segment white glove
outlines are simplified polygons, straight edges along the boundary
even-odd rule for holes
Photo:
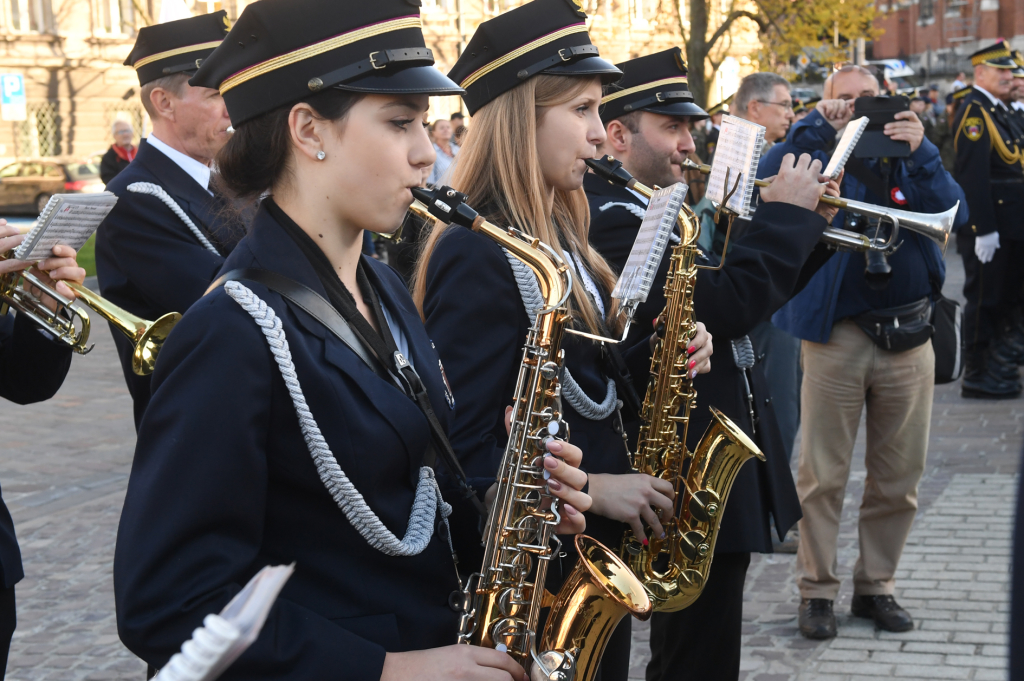
[[[999,232],[993,232],[988,234],[976,237],[974,251],[979,261],[983,264],[991,262],[997,249],[1000,247]]]

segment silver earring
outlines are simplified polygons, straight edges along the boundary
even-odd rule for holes
[[[321,150],[317,152],[316,157],[318,160],[322,161],[326,158],[326,153],[322,150]]]

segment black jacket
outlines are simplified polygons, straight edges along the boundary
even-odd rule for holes
[[[296,570],[275,604],[259,638],[225,674],[224,679],[343,679],[378,681],[386,653],[455,644],[457,615],[448,607],[448,595],[458,587],[448,545],[435,534],[420,556],[390,557],[371,547],[346,519],[321,480],[302,435],[293,403],[259,325],[220,287],[193,305],[168,339],[153,377],[153,397],[142,423],[119,530],[114,563],[114,581],[119,635],[127,647],[155,667],[164,664],[208,613],[217,612],[264,565],[296,563]],[[280,317],[305,400],[336,460],[376,514],[397,537],[404,537],[422,461],[430,440],[428,423],[414,402],[316,321],[257,283],[245,282]],[[412,363],[425,384],[443,427],[450,417],[439,360],[401,279],[385,265],[365,256],[362,261],[382,303],[400,325],[410,345]],[[259,211],[252,229],[226,261],[225,269],[262,268],[281,274],[328,296],[300,248],[266,210]]]
[[[439,351],[456,400],[451,429],[451,442],[469,477],[494,480],[507,440],[504,423],[505,406],[511,405],[522,357],[522,350],[530,323],[509,263],[501,247],[483,235],[452,226],[439,240],[429,262],[424,307],[427,328]],[[629,462],[622,436],[616,430],[617,420],[615,414],[601,421],[590,421],[578,414],[562,396],[563,413],[570,430],[569,441],[583,451],[582,468],[590,473],[629,474]],[[566,366],[582,390],[597,403],[605,399],[607,386],[599,344],[567,333],[562,341]],[[587,514],[587,533],[614,550],[618,547],[627,525],[592,514]],[[631,368],[645,372],[651,357],[646,338],[624,353]],[[477,569],[479,556],[474,555],[465,562]],[[476,489],[487,489],[482,479]],[[557,581],[558,571],[553,568],[551,574]],[[607,306],[608,292],[601,292]]]
[[[1024,134],[1017,129],[1021,126],[1016,112],[993,104],[984,93],[973,91],[964,98],[954,120],[955,176],[964,191],[969,209],[969,220],[960,230],[960,236],[969,238],[998,231],[1003,239],[1024,240],[1024,168],[1021,149],[1024,145]]]
[[[750,461],[739,473],[727,505],[716,549],[723,552],[771,552],[769,514],[775,517],[780,532],[786,532],[802,515],[762,367],[757,363],[751,371],[757,423],[752,425],[743,373],[735,364],[729,340],[741,338],[785,303],[831,255],[817,244],[827,222],[811,211],[787,204],[761,204],[741,237],[732,241],[724,269],[699,272],[694,290],[694,309],[697,320],[704,323],[714,338],[715,350],[711,373],[698,375],[694,383],[699,399],[691,414],[687,446],[693,449],[711,421],[708,405],[718,407],[760,446],[768,462]],[[641,223],[641,217],[621,204],[632,204],[643,209],[644,204],[630,192],[588,173],[584,182],[591,208],[590,242],[617,269],[622,270]],[[639,307],[633,323],[639,334],[647,331],[665,306],[664,287],[671,252],[666,252],[647,301]]]
[[[107,189],[119,197],[116,205],[97,230],[96,263],[99,284],[104,297],[131,313],[152,321],[169,312],[184,313],[205,291],[223,264],[224,258],[242,234],[223,218],[224,201],[212,196],[167,156],[143,140],[137,155],[128,168],[107,185]],[[135,421],[137,429],[150,397],[150,377],[136,376],[131,370],[132,345],[119,331],[112,329],[128,387],[133,397]],[[218,255],[205,248],[180,218],[157,197],[128,191],[128,186],[138,181],[162,186],[218,250]]]
[[[101,158],[100,169],[100,176],[103,183],[108,184],[119,174],[127,168],[128,168],[131,162],[123,159],[118,155],[112,145]]]
[[[26,316],[9,314],[0,318],[0,397],[21,405],[44,401],[52,397],[60,388],[70,367],[72,351],[70,347],[41,333],[39,327]],[[4,588],[13,587],[24,575],[18,543],[11,516],[5,504],[0,498],[0,559]]]

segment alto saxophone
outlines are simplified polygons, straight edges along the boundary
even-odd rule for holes
[[[568,427],[562,419],[559,381],[565,356],[559,345],[570,316],[565,304],[573,284],[568,268],[550,247],[514,228],[503,229],[485,221],[464,203],[465,195],[445,186],[432,192],[415,188],[412,211],[420,216],[463,225],[498,242],[534,270],[545,304],[528,334],[515,390],[509,439],[497,475],[498,488],[484,533],[484,559],[480,572],[469,576],[464,591],[457,642],[504,650],[526,668],[534,681],[592,681],[609,637],[627,613],[644,620],[650,617],[653,608],[643,585],[616,554],[589,536],[577,535],[574,541],[581,558],[556,597],[543,590],[549,562],[560,554],[561,543],[553,530],[560,521],[558,500],[548,492],[543,464],[547,442],[554,438],[568,438]],[[542,608],[550,608],[542,635],[537,635]]]
[[[710,572],[715,544],[729,492],[742,465],[751,458],[766,459],[757,446],[737,425],[714,407],[710,407],[713,419],[694,452],[687,451],[686,442],[691,409],[695,406],[697,395],[690,377],[688,348],[697,331],[693,307],[693,295],[697,271],[699,217],[684,203],[678,221],[681,240],[672,250],[665,288],[666,305],[657,322],[664,332],[653,353],[647,391],[641,411],[641,424],[636,452],[631,457],[632,470],[672,482],[675,493],[675,516],[661,521],[666,537],[647,537],[647,547],[628,529],[621,544],[620,554],[643,583],[657,612],[672,612],[686,608],[700,596]],[[613,157],[587,162],[597,175],[650,198],[654,190],[638,183]]]

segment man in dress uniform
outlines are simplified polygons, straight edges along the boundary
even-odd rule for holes
[[[733,243],[723,270],[700,272],[693,292],[696,316],[716,338],[732,342],[733,352],[719,353],[713,379],[699,376],[695,382],[700,404],[692,411],[688,445],[693,448],[711,420],[707,406],[714,404],[756,440],[768,461],[747,463],[739,473],[724,516],[708,584],[697,602],[681,612],[655,614],[651,623],[652,660],[647,669],[647,680],[664,681],[687,678],[735,679],[739,672],[743,586],[751,552],[772,552],[769,515],[783,534],[799,518],[800,510],[760,363],[744,335],[786,301],[809,275],[800,271],[814,251],[822,263],[829,253],[816,247],[826,223],[820,215],[798,205],[791,191],[802,181],[814,191],[812,207],[820,195],[817,173],[809,171],[801,179],[780,174],[773,202],[759,206],[745,235]],[[601,111],[609,139],[600,151],[614,157],[642,184],[665,186],[681,181],[680,161],[694,150],[689,126],[708,115],[694,103],[686,84],[686,70],[679,47],[665,51],[616,65],[624,74],[622,80],[606,89]],[[612,265],[622,270],[639,229],[648,200],[590,173],[583,178],[591,210],[590,242]],[[666,252],[646,302],[638,308],[630,335],[644,336],[665,306],[664,287],[670,259]]]
[[[0,398],[22,405],[48,400],[59,390],[70,367],[72,352],[70,346],[44,331],[25,314],[9,313],[0,317]],[[0,680],[4,675],[11,641],[16,625],[15,585],[24,577],[21,556],[12,518],[4,502],[0,498]],[[38,264],[32,272],[43,279],[84,281],[85,273],[69,255],[74,251],[66,246],[59,246],[61,257],[50,258]],[[0,220],[0,253],[6,253],[23,241],[24,237],[16,228],[7,226],[5,221]],[[0,260],[0,276],[26,269],[31,263],[10,259]],[[57,290],[69,298],[75,297],[70,288],[57,283]],[[41,301],[51,301],[45,295]]]
[[[125,64],[134,67],[140,80],[142,102],[152,120],[152,134],[141,143],[136,159],[106,187],[120,199],[98,229],[96,249],[97,273],[102,292],[110,301],[143,318],[155,319],[169,312],[183,312],[202,296],[243,231],[228,218],[228,205],[212,190],[211,165],[215,156],[228,139],[230,120],[219,91],[187,84],[203,60],[221,43],[229,28],[226,12],[219,12],[142,28]],[[112,329],[134,406],[135,423],[138,428],[150,396],[150,378],[135,375],[132,370],[132,345],[126,337]]]
[[[705,136],[705,143],[704,148],[697,151],[698,155],[707,165],[712,162],[720,133],[723,114],[729,113],[729,104],[732,100],[732,95],[724,100],[710,107],[707,112],[709,119],[711,125]]]
[[[964,260],[965,276],[964,294],[967,301],[964,313],[965,372],[962,384],[962,396],[981,398],[1011,398],[1021,393],[1021,387],[1013,338],[1008,327],[1013,309],[1018,305],[1023,270],[1019,265],[1024,254],[1024,171],[1021,147],[1024,140],[1014,113],[1004,100],[1009,97],[1016,65],[1005,42],[1000,41],[973,54],[971,58],[975,73],[974,87],[963,99],[954,122],[956,160],[955,175],[966,196],[971,218],[958,232],[958,248]]]

